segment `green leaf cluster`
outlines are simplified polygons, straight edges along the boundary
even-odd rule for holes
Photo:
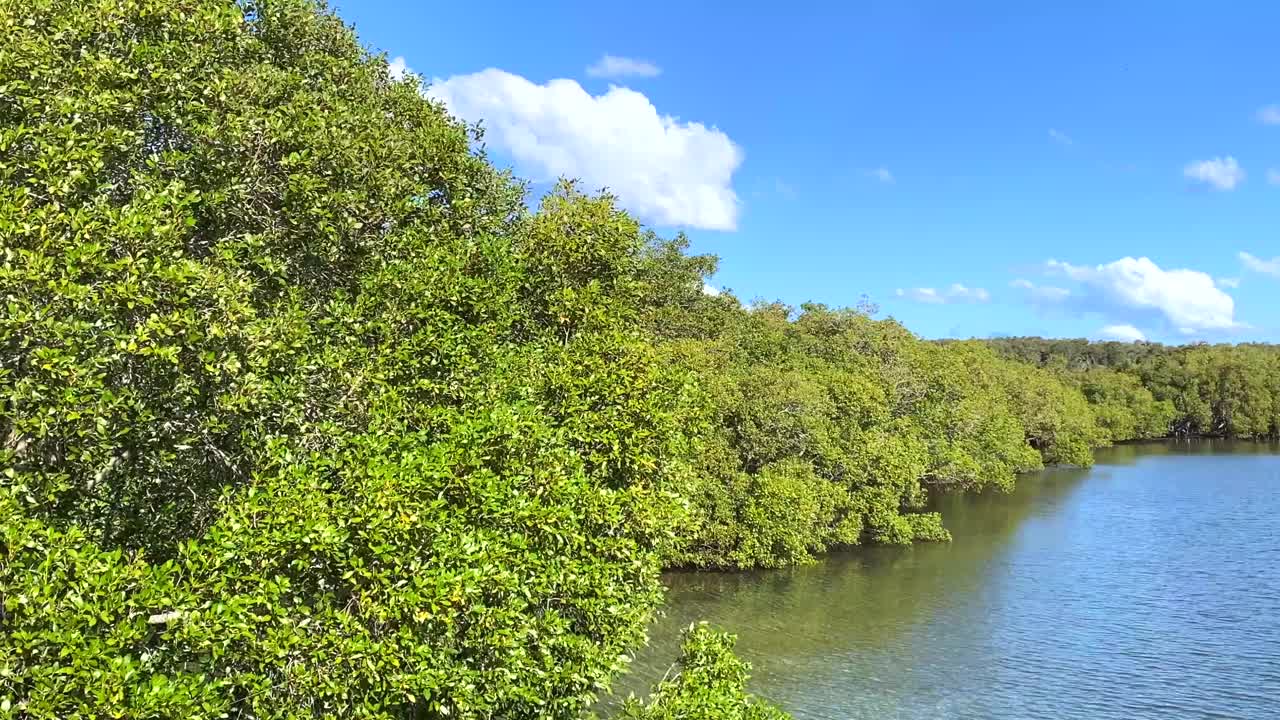
[[[1008,338],[989,342],[1001,355],[1049,370],[1082,389],[1114,441],[1172,435],[1261,439],[1280,437],[1280,347],[1262,344],[1198,344],[1182,346],[1167,346],[1155,343],[1090,342],[1086,340],[1051,340],[1039,338]]]
[[[680,658],[665,678],[654,687],[649,697],[642,701],[635,698],[629,698],[618,715],[621,720],[784,720],[788,715],[745,692],[749,666],[733,656],[734,636],[716,631],[703,624],[696,624],[686,630]]]
[[[606,197],[589,197],[565,184],[530,213],[521,187],[471,150],[479,135],[424,98],[416,82],[391,80],[386,61],[365,51],[339,19],[307,0],[161,2],[157,0],[2,0],[0,12],[0,444],[0,717],[575,717],[619,672],[660,598],[658,559],[672,542],[694,434],[695,394],[683,370],[658,353],[638,323],[653,239]]]
[[[932,343],[919,339],[893,320],[876,320],[868,309],[833,309],[819,305],[743,304],[731,295],[707,298],[698,293],[700,278],[680,282],[690,296],[667,305],[654,333],[663,339],[663,348],[698,374],[711,427],[694,466],[692,525],[668,562],[677,565],[741,568],[803,563],[830,549],[866,543],[899,544],[950,539],[937,513],[928,512],[929,492],[944,489],[974,490],[1011,488],[1017,474],[1050,463],[1091,464],[1091,449],[1107,441],[1083,395],[1048,372],[1001,358],[981,343]]]

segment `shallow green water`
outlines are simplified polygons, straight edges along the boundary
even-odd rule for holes
[[[701,618],[739,634],[739,653],[754,664],[752,690],[774,700],[799,718],[980,718],[996,720],[1034,718],[1280,718],[1280,456],[1274,446],[1203,441],[1122,446],[1101,452],[1093,470],[1057,469],[1022,478],[1015,494],[944,498],[939,505],[955,540],[950,544],[862,550],[831,556],[816,566],[780,571],[733,574],[671,573],[668,613],[651,629],[652,646],[638,657],[628,686],[639,687],[665,671],[675,651],[679,629]]]

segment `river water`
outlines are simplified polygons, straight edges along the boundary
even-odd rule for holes
[[[673,573],[665,578],[670,590],[666,615],[651,628],[652,645],[638,657],[627,684],[637,688],[662,675],[676,653],[679,630],[701,618],[738,634],[738,653],[753,664],[751,691],[775,701],[798,718],[899,719],[969,718],[991,720],[1058,718],[1087,719],[1280,718],[1280,457],[1275,446],[1212,441],[1120,445],[1100,452],[1094,469],[1054,469],[1021,478],[1015,493],[946,497],[937,503],[955,540],[948,544],[842,552],[804,569],[733,574]]]

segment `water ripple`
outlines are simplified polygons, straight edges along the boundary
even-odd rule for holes
[[[675,633],[693,619],[707,619],[739,634],[741,654],[754,664],[753,690],[777,701],[799,718],[887,720],[937,718],[1114,720],[1186,718],[1256,720],[1280,718],[1280,456],[1257,452],[1223,452],[1219,445],[1119,449],[1092,471],[1054,470],[1026,479],[1014,495],[944,499],[941,510],[956,539],[949,545],[869,550],[837,556],[817,566],[773,573],[673,575],[669,615],[653,629],[654,645],[638,660],[635,687],[664,670],[675,650]]]

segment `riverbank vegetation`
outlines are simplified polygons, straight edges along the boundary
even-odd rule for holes
[[[578,718],[621,671],[661,600],[661,566],[750,567],[800,563],[836,546],[946,539],[942,518],[925,510],[931,489],[1008,489],[1018,473],[1050,463],[1089,464],[1093,446],[1177,430],[1253,435],[1275,430],[1275,356],[1267,349],[1223,350],[1229,372],[1189,349],[1148,365],[1062,363],[1009,344],[925,342],[873,310],[748,303],[702,290],[716,262],[645,230],[611,201],[565,183],[530,209],[525,187],[474,150],[481,137],[422,96],[416,79],[396,80],[340,20],[309,0],[161,2],[154,0],[0,2],[0,413],[0,717],[246,717]],[[647,704],[627,704],[626,717],[776,717],[748,694],[729,637],[695,627],[676,671]]]
[[[1134,404],[1135,416],[1159,411],[1146,422],[1154,434],[1187,437],[1230,437],[1254,439],[1280,438],[1280,347],[1262,344],[1198,344],[1172,347],[1150,342],[1128,343],[1032,338],[1006,338],[987,342],[1003,356],[1040,367],[1078,384],[1091,399],[1099,393],[1115,392],[1119,385],[1145,389],[1164,409],[1144,403]],[[1098,386],[1090,379],[1102,377],[1112,390]]]
[[[1050,462],[1089,463],[1091,447],[1105,441],[1081,395],[1051,375],[998,357],[981,343],[940,344],[921,341],[892,320],[874,320],[868,311],[806,306],[797,311],[775,304],[743,305],[730,296],[700,298],[690,305],[689,314],[714,318],[711,322],[674,324],[710,328],[697,337],[668,341],[664,347],[694,371],[706,395],[711,428],[696,459],[689,495],[694,507],[692,524],[672,559],[675,564],[720,567],[776,566],[803,562],[828,549],[865,542],[896,543],[946,538],[939,516],[923,511],[930,487],[974,490],[1011,486],[1017,474]]]

